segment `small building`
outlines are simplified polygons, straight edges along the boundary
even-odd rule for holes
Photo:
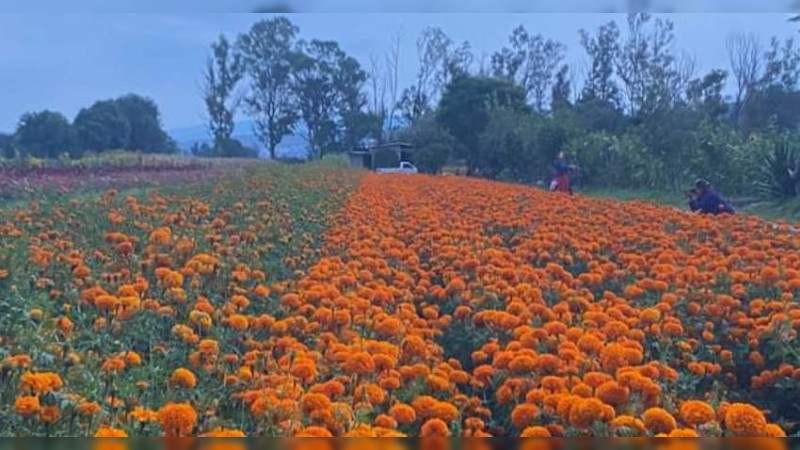
[[[348,152],[348,156],[351,166],[373,170],[380,168],[386,168],[399,167],[400,162],[404,161],[413,163],[413,147],[410,143],[402,142],[386,142],[388,143],[378,144],[362,149],[355,150]]]

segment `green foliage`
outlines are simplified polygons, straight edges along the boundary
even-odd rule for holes
[[[238,139],[228,138],[216,143],[213,146],[206,143],[195,143],[191,149],[191,153],[196,156],[205,157],[240,158],[257,158],[259,155],[257,149],[245,146]]]
[[[290,134],[297,119],[294,97],[291,88],[291,76],[295,42],[299,29],[284,16],[260,21],[253,25],[249,32],[239,36],[237,46],[242,55],[249,81],[249,94],[244,100],[248,111],[255,124],[254,129],[258,137],[267,149],[272,159],[276,158],[276,148],[285,135]]]
[[[463,156],[467,163],[468,172],[472,173],[480,164],[479,139],[489,122],[489,112],[495,108],[506,108],[516,111],[524,111],[528,109],[525,100],[525,93],[523,89],[507,80],[494,78],[465,76],[454,79],[446,88],[440,103],[437,119],[442,126],[456,139]]]
[[[77,141],[77,147],[82,151],[92,151],[96,152],[114,149],[129,149],[131,134],[131,125],[118,104],[113,99],[95,102],[91,107],[82,109],[75,118],[73,124]]]
[[[177,149],[175,144],[162,128],[160,113],[157,105],[152,99],[135,94],[128,94],[116,99],[115,103],[130,126],[130,136],[125,149],[150,153],[174,153]]]
[[[14,147],[14,142],[13,136],[0,133],[0,157],[8,159],[13,159],[16,155],[16,151]]]
[[[241,54],[235,51],[224,36],[220,36],[218,40],[212,44],[212,55],[207,62],[204,74],[204,101],[207,109],[209,130],[214,138],[215,148],[219,146],[230,138],[234,128],[234,118],[240,99],[233,94],[238,83],[244,74],[244,66]]]
[[[398,139],[411,143],[414,147],[414,163],[421,172],[434,174],[439,173],[446,163],[451,152],[455,145],[455,139],[437,123],[434,114],[426,114],[420,118],[410,127],[399,132]]]
[[[358,113],[366,102],[360,90],[362,85],[366,80],[366,74],[355,59],[348,56],[335,41],[313,40],[309,43],[301,42],[292,59],[291,84],[304,125],[310,152],[312,157],[322,157],[327,151],[357,146],[361,137],[366,134],[358,119],[363,117]]]
[[[332,168],[342,168],[340,169],[351,167],[348,159],[346,155],[340,154],[328,154],[323,156],[319,162],[322,166]]]
[[[782,139],[772,147],[771,151],[764,156],[760,168],[760,178],[757,184],[760,193],[767,198],[784,199],[793,198],[798,195],[798,186],[800,179],[798,172],[800,165],[800,153],[796,143],[790,142],[786,139]]]
[[[16,142],[22,155],[37,158],[56,158],[63,152],[73,153],[75,148],[74,132],[68,120],[60,113],[45,110],[45,111],[23,114],[19,121],[15,135]]]

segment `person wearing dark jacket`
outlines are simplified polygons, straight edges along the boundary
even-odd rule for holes
[[[715,191],[711,187],[707,181],[700,179],[695,183],[695,187],[692,191],[692,197],[689,204],[691,211],[706,214],[734,214],[735,212],[731,205],[726,201]]]

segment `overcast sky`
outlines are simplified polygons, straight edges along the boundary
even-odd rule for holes
[[[132,92],[151,96],[160,106],[165,126],[170,129],[196,125],[205,122],[199,84],[209,45],[221,32],[232,38],[261,18],[254,14],[0,14],[0,131],[12,131],[21,112],[46,109],[59,110],[72,119],[80,108],[98,100]],[[393,35],[402,36],[401,85],[410,84],[416,67],[414,41],[424,26],[441,26],[455,40],[469,40],[478,60],[504,45],[511,30],[520,23],[529,30],[563,42],[568,46],[568,61],[579,72],[585,67],[584,55],[578,44],[578,29],[592,29],[613,18],[624,22],[624,15],[599,14],[295,14],[290,17],[301,28],[301,38],[337,39],[345,50],[367,64],[371,55],[383,57],[390,47]],[[766,43],[773,34],[782,38],[798,35],[798,23],[788,23],[786,13],[768,14],[741,13],[737,14],[669,14],[676,26],[677,46],[695,57],[698,72],[728,65],[724,42],[730,34],[739,31],[756,33]]]

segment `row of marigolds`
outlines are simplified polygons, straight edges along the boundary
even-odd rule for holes
[[[39,307],[7,336],[3,374],[6,394],[16,399],[5,411],[14,433],[126,435],[313,436],[784,436],[797,418],[790,395],[775,395],[771,388],[792,392],[800,311],[795,296],[800,285],[800,240],[786,227],[739,216],[717,220],[636,203],[625,204],[560,196],[523,187],[452,177],[366,175],[339,212],[329,214],[322,251],[309,244],[290,247],[303,234],[271,232],[261,221],[281,210],[263,188],[244,199],[230,186],[191,200],[157,199],[146,205],[134,202],[97,230],[98,239],[55,246],[69,232],[56,224],[12,223],[21,239],[53,252],[25,293],[41,293]],[[340,184],[337,177],[289,174],[297,193],[282,196],[290,205]],[[298,210],[293,206],[282,223],[298,226]],[[279,247],[280,263],[269,259],[271,244]],[[118,203],[100,203],[95,208],[117,210]],[[297,270],[276,278],[280,266]],[[263,173],[248,183],[263,183]]]

